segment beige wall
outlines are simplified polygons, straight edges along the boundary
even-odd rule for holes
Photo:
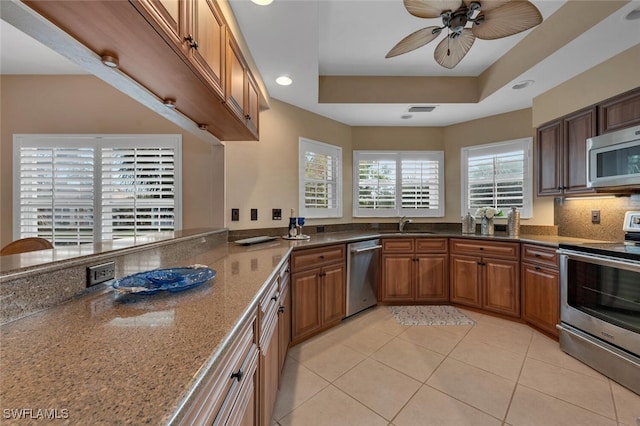
[[[2,75],[1,80],[1,91],[0,190],[0,246],[12,241],[12,135],[16,133],[159,133],[182,134],[183,146],[183,228],[210,227],[223,227],[224,189],[224,147],[203,142],[93,76],[20,76]]]
[[[342,147],[343,163],[343,217],[338,219],[308,220],[307,224],[324,224],[351,222],[351,186],[352,140],[350,127],[288,104],[272,99],[270,104],[272,108],[260,114],[260,141],[225,142],[226,170],[226,223],[230,230],[272,227],[286,227],[291,207],[298,211],[298,139],[302,137]],[[272,221],[271,211],[274,207],[282,209],[283,218],[279,221]],[[230,216],[232,208],[240,208],[240,221],[231,223]],[[250,208],[258,208],[258,221],[250,221]]]
[[[498,115],[450,126],[445,129],[445,166],[447,191],[446,210],[446,220],[450,222],[456,222],[460,220],[461,210],[461,189],[460,148],[467,146],[497,142],[529,137],[534,137],[535,131],[531,124],[531,108]],[[533,219],[523,219],[522,223],[526,225],[553,225],[553,198],[535,197],[536,189],[534,185],[533,192],[534,196],[533,213]],[[535,180],[535,163],[534,165],[534,182]]]
[[[533,113],[532,122],[534,127],[596,103],[639,86],[640,82],[640,44],[639,44],[594,67],[559,85],[533,99]]]

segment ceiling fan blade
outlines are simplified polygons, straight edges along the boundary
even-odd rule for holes
[[[389,58],[409,52],[425,45],[435,39],[440,33],[440,31],[433,32],[440,29],[438,26],[430,26],[414,32],[403,39],[394,46],[387,54],[384,58]]]
[[[477,2],[481,4],[481,11],[484,11],[483,12],[497,8],[511,1],[512,0],[464,0],[464,3],[468,6],[473,2]]]
[[[449,11],[455,11],[461,6],[462,2],[461,0],[403,0],[405,7],[409,13],[415,16],[423,18],[436,18],[441,16],[442,12]]]
[[[529,29],[541,23],[542,21],[542,16],[539,11],[533,4],[528,1],[511,1],[495,9],[484,12],[484,22],[474,24],[472,28],[474,35],[478,38],[488,40],[492,40],[510,36]]]
[[[473,44],[476,38],[470,29],[465,28],[460,36],[455,38],[447,37],[439,43],[434,52],[434,59],[442,66],[451,69],[455,67],[463,58],[467,53]]]

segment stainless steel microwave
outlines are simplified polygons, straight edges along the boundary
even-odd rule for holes
[[[640,189],[640,126],[633,127],[605,134],[587,139],[587,186],[595,188],[629,188]]]

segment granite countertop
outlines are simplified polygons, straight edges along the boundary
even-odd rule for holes
[[[45,409],[68,413],[69,424],[142,423],[165,423],[179,410],[189,393],[216,364],[244,321],[253,311],[264,289],[292,249],[309,248],[338,243],[346,243],[381,237],[413,237],[418,236],[487,238],[504,241],[519,241],[555,246],[561,243],[580,243],[588,240],[565,237],[524,235],[517,239],[498,234],[488,237],[451,232],[441,233],[383,233],[354,231],[314,234],[310,241],[293,241],[277,240],[249,246],[227,243],[185,261],[180,265],[205,264],[218,272],[215,279],[197,288],[181,293],[146,296],[121,296],[104,285],[66,303],[1,326],[0,368],[3,372],[0,390],[1,409],[31,409],[32,414]],[[28,417],[26,423],[39,421]],[[139,270],[147,269],[143,263]]]
[[[166,423],[181,405],[182,401],[207,371],[213,367],[243,321],[254,310],[263,287],[273,276],[290,251],[290,244],[278,241],[273,243],[247,247],[226,244],[185,261],[182,265],[205,264],[218,272],[215,279],[199,287],[180,293],[145,296],[119,296],[110,288],[105,287],[58,306],[7,324],[0,327],[1,347],[0,368],[3,372],[0,390],[1,409],[48,409],[67,410],[69,424],[153,424]]]

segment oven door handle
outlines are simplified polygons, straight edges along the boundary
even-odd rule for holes
[[[572,251],[558,250],[558,253],[565,258],[608,267],[613,267],[640,273],[640,265],[630,260],[629,261],[621,260],[620,259],[607,256],[590,255],[580,254]]]

